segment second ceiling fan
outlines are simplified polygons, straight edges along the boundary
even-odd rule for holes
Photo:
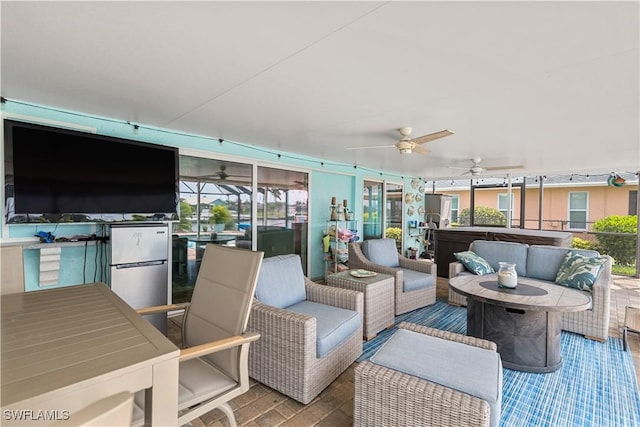
[[[347,149],[361,149],[384,148],[394,147],[398,149],[401,154],[413,154],[411,153],[425,154],[430,151],[420,145],[434,140],[454,134],[454,132],[448,129],[414,138],[410,137],[412,130],[410,127],[405,127],[398,129],[401,135],[401,139],[396,144],[390,145],[363,146],[357,147],[347,147]]]
[[[482,159],[478,158],[473,158],[475,159],[471,159],[472,165],[470,168],[458,167],[450,166],[450,168],[455,169],[464,169],[468,170],[461,175],[469,175],[476,176],[488,171],[508,170],[517,169],[522,169],[524,165],[514,165],[494,166],[484,167],[480,165]]]

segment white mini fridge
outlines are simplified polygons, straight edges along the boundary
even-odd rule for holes
[[[110,286],[112,290],[134,309],[167,304],[169,292],[168,260],[169,242],[169,232],[168,225],[155,223],[127,224],[111,224],[110,231]],[[144,316],[148,321],[165,334],[167,330],[167,317],[165,313]]]

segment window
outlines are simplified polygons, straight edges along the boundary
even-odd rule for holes
[[[451,198],[451,223],[457,223],[458,221],[459,207],[459,195],[452,195]]]
[[[637,215],[638,213],[638,203],[637,199],[638,195],[638,191],[636,190],[633,190],[629,191],[629,203],[628,214],[631,215]]]
[[[515,202],[516,198],[514,193],[520,192],[516,186],[513,190],[511,197],[511,206],[509,206],[509,193],[498,193],[498,209],[502,214],[506,218],[511,218],[511,226],[519,227],[519,222],[517,217],[514,217],[514,210]]]
[[[257,250],[264,251],[265,258],[279,255],[296,254],[300,256],[304,273],[307,274],[307,264],[308,202],[308,176],[306,172],[272,168],[259,166],[257,170],[258,192],[256,196],[257,214],[256,240]]]
[[[363,240],[380,238],[383,236],[382,227],[382,216],[383,182],[364,181],[363,198]]]
[[[247,230],[251,228],[252,218],[252,165],[210,158],[180,155],[180,220],[172,224],[172,303],[189,302],[206,244],[211,243],[252,249],[250,245],[246,246]]]
[[[403,225],[403,185],[401,184],[385,183],[385,204],[386,208],[385,215],[385,237],[396,239],[396,246],[400,251],[402,247]]]
[[[501,193],[499,194],[498,195],[498,210],[506,217],[504,218],[508,218],[509,204],[509,194],[507,193]],[[511,211],[513,211],[513,199],[511,199]]]
[[[588,206],[588,192],[569,192],[568,208],[568,228],[574,230],[587,230]]]

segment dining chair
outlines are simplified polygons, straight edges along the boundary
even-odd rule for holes
[[[220,409],[227,417],[231,426],[236,426],[235,415],[227,402],[249,390],[248,355],[250,343],[259,339],[260,334],[253,332],[245,332],[264,252],[244,250],[207,243],[190,302],[136,310],[140,315],[179,310],[184,312],[182,327],[182,347],[180,355],[178,407],[178,425],[182,425],[216,408]],[[143,421],[145,392],[140,392],[135,395],[134,424]]]

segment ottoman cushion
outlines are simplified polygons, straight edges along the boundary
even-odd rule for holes
[[[502,368],[500,356],[497,352],[422,334],[404,329],[398,329],[376,353],[370,360],[374,363],[448,387],[474,396],[486,401],[490,407],[490,426],[498,426],[501,413],[502,387],[503,383]]]

